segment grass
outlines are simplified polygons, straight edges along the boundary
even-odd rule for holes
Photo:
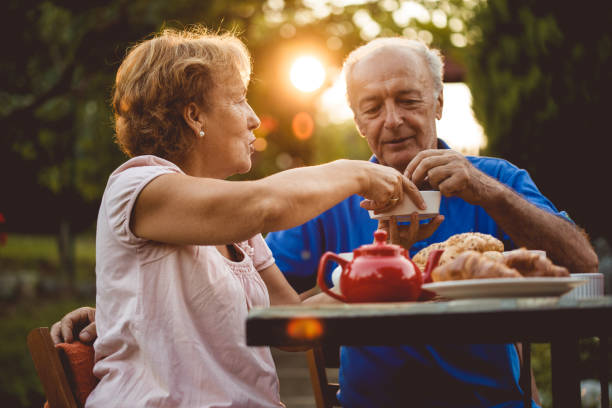
[[[42,273],[59,274],[60,266],[57,240],[55,235],[39,235],[17,234],[10,233],[5,246],[0,247],[0,273],[4,271],[35,270]],[[95,236],[89,233],[76,236],[75,244],[75,264],[77,281],[94,280],[95,258]]]

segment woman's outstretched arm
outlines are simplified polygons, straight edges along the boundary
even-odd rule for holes
[[[316,216],[351,195],[358,194],[366,198],[363,208],[383,210],[391,208],[390,199],[397,196],[402,201],[404,191],[417,203],[424,203],[416,186],[393,168],[364,161],[348,160],[339,160],[323,165],[298,168],[278,173],[260,180],[239,182],[194,177],[177,174],[168,174],[157,177],[144,188],[137,199],[133,210],[131,226],[133,232],[139,237],[172,244],[219,245],[246,240],[259,233],[290,228],[299,225]]]

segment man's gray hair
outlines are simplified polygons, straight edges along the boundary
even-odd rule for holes
[[[363,58],[375,51],[384,47],[396,47],[394,48],[404,47],[418,52],[425,58],[432,76],[434,86],[435,98],[439,95],[443,87],[443,73],[444,65],[441,53],[436,49],[430,48],[422,42],[401,37],[381,37],[373,40],[353,50],[347,57],[343,65],[343,69],[347,86],[347,93],[350,91],[348,86],[354,65]]]

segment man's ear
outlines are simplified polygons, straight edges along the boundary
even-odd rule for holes
[[[362,129],[361,122],[356,114],[354,114],[354,122],[358,131],[359,135],[363,138],[365,138],[365,133]]]
[[[188,103],[183,110],[183,117],[188,126],[193,130],[196,135],[198,135],[200,131],[204,130],[205,125],[204,120],[204,114],[200,108],[193,102]]]
[[[436,102],[437,102],[436,109],[436,119],[440,120],[442,116],[443,106],[443,89],[441,89],[438,95]]]

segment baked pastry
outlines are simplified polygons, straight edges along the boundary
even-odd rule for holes
[[[426,264],[430,252],[435,249],[444,249],[444,252],[440,258],[438,266],[443,265],[453,260],[464,251],[471,250],[479,252],[496,251],[500,253],[504,250],[504,246],[502,242],[496,238],[490,235],[476,232],[470,232],[453,235],[443,242],[432,244],[416,253],[412,260],[422,271]]]
[[[502,262],[491,259],[490,255],[486,255],[476,251],[468,250],[462,252],[453,259],[444,265],[435,267],[432,273],[432,280],[435,282],[453,280],[475,279],[496,278],[521,278],[522,276],[517,270],[507,266]]]
[[[565,277],[569,276],[569,272],[567,268],[560,266],[554,265],[551,260],[542,254],[531,252],[524,248],[512,251],[505,255],[503,261],[506,265],[519,271],[523,277]]]
[[[568,270],[564,267],[555,265],[544,255],[521,248],[504,255],[497,251],[480,252],[469,250],[461,252],[455,258],[441,266],[437,266],[432,272],[432,278],[434,282],[439,281],[472,279],[495,278],[549,277],[562,277],[569,276]]]
[[[503,243],[498,239],[488,234],[476,232],[468,232],[454,235],[448,238],[446,242],[447,246],[457,246],[474,249],[480,252],[489,251],[497,251],[501,252],[505,249]]]
[[[500,262],[504,263],[504,256],[502,252],[496,251],[486,251],[482,253],[483,256],[493,261]]]

